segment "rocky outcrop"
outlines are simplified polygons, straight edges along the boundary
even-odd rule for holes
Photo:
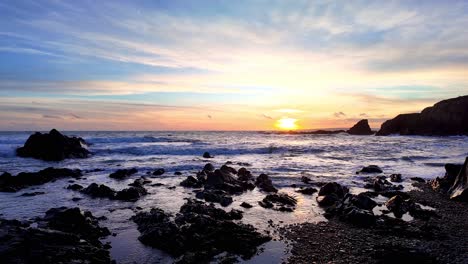
[[[364,120],[361,120],[348,130],[347,131],[348,134],[355,135],[370,135],[374,134],[371,129],[368,123],[368,120],[366,119],[362,119]]]
[[[82,175],[81,171],[78,169],[75,170],[63,168],[54,168],[50,167],[45,169],[38,172],[22,172],[15,176],[5,172],[0,177],[0,192],[15,192],[21,189],[32,186],[44,184],[51,181],[62,178],[70,177],[77,178]]]
[[[405,114],[401,114],[394,118],[383,123],[380,130],[375,135],[383,136],[392,134],[409,135],[436,135],[440,136],[455,135],[468,135],[468,95],[437,102],[434,106],[425,108],[421,113]]]
[[[110,234],[109,229],[98,226],[98,220],[89,212],[83,212],[78,208],[72,208],[70,209],[62,207],[52,209],[46,212],[46,216],[38,221],[38,226],[41,228],[28,227],[28,225],[15,220],[8,220],[0,219],[0,258],[2,263],[85,263],[110,264],[111,261],[107,245],[103,245],[99,238],[104,237]]]
[[[448,190],[451,199],[456,200],[464,201],[468,201],[468,156],[465,160],[464,164],[460,171],[455,179],[454,183],[450,189]]]
[[[37,132],[29,137],[24,146],[17,149],[16,152],[19,157],[29,157],[49,161],[60,161],[69,158],[86,158],[91,153],[84,147],[86,144],[82,138],[74,137],[70,137],[63,135],[53,128],[49,133],[43,133]]]
[[[141,233],[139,240],[144,244],[157,248],[166,252],[175,257],[180,257],[180,262],[185,263],[207,263],[216,255],[225,252],[242,256],[244,258],[251,258],[256,252],[258,246],[272,239],[257,232],[253,226],[235,222],[232,220],[237,220],[242,218],[242,212],[237,210],[231,210],[229,213],[223,210],[199,201],[189,199],[181,208],[173,221],[170,215],[159,209],[153,209],[148,212],[142,212],[132,217],[133,221],[138,225],[138,229]]]

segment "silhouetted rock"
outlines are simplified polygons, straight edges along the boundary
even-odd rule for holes
[[[123,179],[134,174],[138,172],[139,171],[135,168],[131,168],[133,169],[119,169],[115,172],[110,174],[109,176],[110,178],[119,179]]]
[[[73,185],[69,185],[68,184],[67,189],[76,191],[80,190],[84,188],[82,185],[76,184],[71,184]]]
[[[465,160],[464,164],[460,171],[455,179],[454,183],[448,191],[451,199],[464,201],[468,201],[468,156]]]
[[[347,131],[348,134],[355,135],[370,135],[374,134],[371,129],[368,123],[368,120],[366,119],[362,119],[364,120],[361,120],[348,130]]]
[[[141,233],[139,240],[145,244],[162,250],[176,257],[181,257],[179,262],[186,263],[206,263],[210,261],[212,257],[223,252],[240,255],[244,258],[251,258],[256,252],[258,246],[272,239],[259,233],[250,225],[233,222],[232,220],[237,220],[242,218],[242,212],[237,210],[232,210],[228,212],[210,205],[194,200],[189,200],[180,209],[179,213],[173,221],[170,215],[159,209],[153,209],[149,212],[142,212],[132,217],[133,221],[138,224],[138,229]]]
[[[311,195],[319,190],[316,189],[311,187],[305,187],[307,188],[302,188],[296,191],[297,192],[307,195]]]
[[[248,209],[254,207],[252,205],[246,202],[242,202],[240,205],[241,207],[246,208]]]
[[[262,207],[286,212],[293,212],[297,203],[297,199],[285,193],[276,193],[274,194],[269,194],[258,204]]]
[[[277,192],[278,190],[274,187],[272,182],[268,175],[264,174],[260,174],[257,178],[255,182],[255,185],[260,189],[263,191],[268,192]]]
[[[155,170],[152,174],[155,176],[159,176],[164,174],[165,172],[166,171],[162,168],[159,168]]]
[[[370,166],[363,167],[360,171],[356,172],[357,174],[360,173],[381,173],[383,172],[381,168],[379,166],[375,165],[368,165]]]
[[[203,154],[203,158],[213,158],[213,156],[211,156],[209,152],[204,152]]]
[[[446,194],[449,190],[454,184],[457,177],[461,170],[462,170],[463,166],[462,164],[445,164],[445,168],[446,172],[444,176],[445,177],[438,178],[440,177],[437,177],[429,182],[434,190],[442,193]]]
[[[117,200],[128,201],[136,201],[142,196],[147,194],[147,190],[141,186],[134,186],[124,189],[120,191],[117,191],[103,184],[99,184],[93,183],[87,187],[81,190],[81,192],[90,196],[94,198],[105,198]]]
[[[15,176],[8,173],[3,173],[0,177],[0,192],[15,192],[19,190],[30,186],[39,185],[58,179],[62,178],[71,177],[77,178],[81,176],[81,170],[75,170],[63,168],[54,168],[50,167],[45,169],[38,172],[22,172]]]
[[[226,192],[222,190],[205,189],[205,190],[196,193],[196,198],[206,200],[204,201],[215,203],[219,203],[220,205],[225,207],[231,204],[233,201],[232,197]]]
[[[425,108],[421,113],[407,114],[401,114],[394,118],[383,123],[380,130],[375,134],[383,136],[392,134],[409,135],[437,135],[441,136],[454,135],[468,135],[468,95],[441,101],[435,104],[434,106]]]
[[[181,186],[191,188],[199,188],[203,187],[203,182],[200,181],[196,178],[192,176],[188,176],[187,178],[180,183]]]
[[[126,201],[135,201],[139,199],[142,196],[147,194],[147,190],[145,188],[141,187],[132,187],[121,190],[115,193],[115,196],[111,199]]]
[[[82,138],[70,137],[63,135],[53,128],[49,133],[44,134],[37,132],[29,137],[24,146],[17,149],[16,152],[19,157],[29,157],[49,161],[60,161],[69,158],[86,158],[90,153],[87,149],[83,147],[86,143]]]
[[[318,196],[316,199],[319,205],[319,206],[323,206],[325,207],[333,205],[337,202],[342,200],[344,197],[347,192],[348,194],[348,189],[345,187],[335,182],[330,182],[321,187],[319,191]]]

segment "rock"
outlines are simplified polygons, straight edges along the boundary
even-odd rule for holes
[[[371,210],[378,205],[377,204],[377,203],[364,193],[361,193],[357,195],[352,195],[348,194],[347,197],[348,200],[345,200],[344,204],[348,203],[351,204],[356,207],[360,209],[367,210]]]
[[[69,185],[68,184],[67,189],[76,191],[80,190],[84,188],[82,185],[76,184],[71,184],[73,185]]]
[[[375,225],[376,221],[376,216],[370,211],[354,207],[349,207],[345,209],[344,209],[342,217],[341,215],[341,220],[345,221],[357,226],[365,227],[369,227]]]
[[[316,189],[311,187],[305,187],[307,188],[302,188],[296,191],[297,192],[307,195],[311,195],[319,190]]]
[[[270,208],[275,210],[282,211],[292,212],[295,208],[297,202],[296,198],[292,197],[285,193],[276,193],[274,194],[268,194],[260,203],[259,201],[259,205],[265,208]]]
[[[317,203],[318,201],[319,206],[323,206],[325,207],[330,206],[340,201],[344,198],[345,194],[348,193],[348,189],[345,187],[335,182],[330,182],[332,183],[328,183],[321,187],[319,191],[318,196],[316,199]]]
[[[302,182],[307,184],[311,183],[311,179],[305,176],[302,176],[301,179]]]
[[[390,177],[390,181],[393,182],[402,182],[402,175],[400,174],[391,174]]]
[[[142,196],[147,194],[147,190],[145,188],[141,187],[129,187],[131,188],[124,189],[122,190],[117,192],[113,198],[112,196],[113,199],[127,201],[135,201],[139,199]]]
[[[139,171],[135,168],[131,168],[133,169],[120,169],[115,172],[110,174],[109,177],[115,179],[123,179],[134,174],[138,172]]]
[[[253,207],[251,204],[244,202],[243,201],[240,205],[241,207],[246,208],[248,209]]]
[[[425,181],[425,179],[418,177],[411,177],[410,180],[417,182],[424,183]]]
[[[359,172],[358,170],[357,174],[362,173],[381,173],[383,172],[381,168],[376,165],[368,165],[370,166],[363,167]]]
[[[375,134],[382,136],[393,134],[408,135],[436,135],[440,136],[457,135],[468,135],[468,96],[460,96],[460,97],[444,100],[437,103],[434,106],[425,108],[421,113],[407,114],[401,114],[394,118],[383,123],[380,130]]]
[[[380,192],[394,191],[398,191],[403,189],[403,186],[401,185],[394,185],[390,182],[385,179],[385,176],[380,176],[373,179],[372,183],[367,184],[363,187],[370,189],[372,188],[373,189],[377,192],[382,193]]]
[[[37,132],[29,137],[24,146],[17,149],[16,152],[19,157],[30,157],[47,161],[60,161],[69,158],[84,158],[88,157],[90,153],[84,146],[86,143],[82,138],[70,137],[63,135],[53,128],[49,133],[44,134]]]
[[[159,176],[164,174],[165,172],[166,171],[162,168],[159,168],[155,170],[152,174],[155,176]]]
[[[206,163],[203,169],[203,171],[210,172],[214,171],[215,169],[215,168],[211,163],[207,163],[207,165]]]
[[[253,176],[250,171],[243,167],[239,169],[237,173],[238,179],[242,181],[248,181],[253,180],[254,177]]]
[[[83,193],[89,195],[94,198],[109,198],[111,199],[115,197],[116,191],[113,189],[103,184],[99,185],[95,183],[93,183],[84,189],[80,191]]]
[[[77,178],[82,175],[80,170],[75,170],[63,168],[54,168],[50,167],[45,169],[38,172],[22,172],[15,176],[8,173],[3,173],[0,177],[0,192],[15,192],[21,189],[32,186],[39,185],[58,179],[63,178],[70,177]]]
[[[138,179],[135,179],[133,183],[128,184],[129,186],[138,187],[142,187],[147,184],[151,183],[151,181],[146,179],[147,178],[142,177]]]
[[[96,237],[107,235],[105,229],[98,226],[94,218],[90,214],[86,216],[73,213],[74,210],[65,212],[65,209],[59,209],[62,211],[52,216],[50,211],[46,219],[42,219],[41,228],[28,227],[16,220],[8,220],[0,219],[0,241],[2,241],[0,248],[0,256],[3,263],[86,263],[107,264],[111,263],[109,252],[104,246]],[[70,218],[71,214],[75,216]]]
[[[211,156],[209,152],[204,152],[203,154],[203,158],[213,158],[213,156]]]
[[[196,178],[192,176],[188,176],[187,178],[180,183],[181,186],[191,188],[201,188],[203,185],[203,183]]]
[[[215,256],[223,252],[240,255],[245,259],[252,257],[256,252],[258,246],[270,240],[270,237],[260,234],[250,225],[232,222],[232,220],[239,219],[243,216],[241,211],[233,210],[229,213],[210,205],[197,201],[189,199],[181,208],[179,214],[172,220],[170,215],[159,209],[153,209],[149,212],[141,212],[135,215],[132,219],[138,225],[138,229],[141,234],[139,239],[142,243],[159,249],[175,257],[179,257],[180,262],[185,263],[207,263]]]
[[[374,134],[371,129],[368,123],[368,120],[366,119],[362,119],[364,120],[361,120],[348,130],[347,131],[348,134],[355,135],[370,135]]]
[[[196,193],[196,198],[205,200],[205,201],[214,203],[218,203],[223,206],[225,207],[231,204],[233,201],[232,197],[229,196],[225,191],[221,190],[206,189],[202,191]]]
[[[459,172],[452,186],[451,187],[448,192],[450,196],[450,199],[464,201],[468,201],[468,157],[467,157],[462,168]]]
[[[178,171],[177,171],[173,173],[175,174],[174,175],[178,176],[182,175],[182,172]]]
[[[444,176],[444,177],[441,178],[437,177],[434,179],[430,181],[431,187],[436,191],[446,194],[449,190],[454,184],[457,177],[461,170],[462,170],[463,166],[462,164],[458,165],[459,164],[445,164],[445,168],[446,172]]]
[[[273,185],[271,180],[268,175],[264,174],[260,174],[257,178],[255,182],[255,185],[260,189],[265,192],[276,192],[278,191]]]
[[[388,200],[385,205],[393,214],[394,212],[395,217],[400,218],[406,213],[409,211],[409,202],[404,200],[401,196],[397,195]]]

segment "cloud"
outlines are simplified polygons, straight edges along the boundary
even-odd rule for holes
[[[332,115],[334,115],[334,117],[339,118],[346,117],[346,114],[342,112],[336,112]]]
[[[211,119],[212,119],[212,116],[211,115],[207,115],[208,118]]]
[[[261,116],[266,119],[270,119],[270,120],[274,118],[270,116],[265,114],[262,114]]]
[[[42,118],[53,119],[62,119],[62,117],[61,116],[51,115],[42,115]]]
[[[369,116],[365,113],[362,113],[358,115],[361,117],[367,117]]]

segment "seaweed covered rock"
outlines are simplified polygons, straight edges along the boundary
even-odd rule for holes
[[[132,217],[133,221],[138,224],[138,229],[141,233],[139,240],[145,244],[162,250],[178,258],[180,262],[209,262],[211,258],[223,252],[239,255],[244,258],[251,258],[256,252],[258,246],[272,239],[257,232],[253,226],[234,222],[232,220],[242,218],[242,212],[235,210],[228,212],[223,210],[196,200],[189,200],[181,208],[179,213],[173,221],[170,215],[159,209],[153,209],[149,212],[142,212]]]
[[[84,147],[86,144],[82,138],[74,137],[70,137],[63,135],[55,129],[53,129],[48,133],[43,133],[37,132],[29,137],[24,146],[17,149],[16,152],[19,157],[29,157],[49,161],[60,161],[69,158],[85,158],[89,156],[90,152]]]
[[[75,178],[82,176],[81,170],[77,169],[74,170],[65,168],[54,168],[50,167],[37,172],[22,172],[15,176],[8,173],[3,173],[0,177],[0,192],[15,192],[21,189],[32,186],[39,185],[62,178],[70,177]]]

